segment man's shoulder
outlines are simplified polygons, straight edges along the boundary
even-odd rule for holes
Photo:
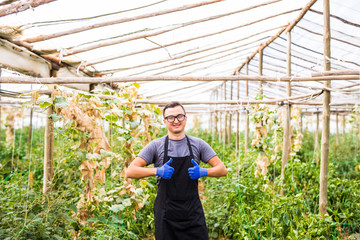
[[[155,139],[151,141],[151,144],[158,145],[159,144],[163,144],[165,141],[166,136],[166,135],[159,138]]]
[[[203,143],[206,142],[202,139],[194,136],[189,135],[185,135],[189,138],[189,140],[194,142],[197,143]]]

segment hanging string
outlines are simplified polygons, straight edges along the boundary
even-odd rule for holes
[[[30,181],[28,181],[26,195],[25,210],[24,225],[18,234],[15,240],[17,240],[25,228],[26,226],[27,217],[28,209],[28,199],[29,195]],[[31,170],[32,156],[32,149],[33,133],[33,129],[32,127],[31,136],[30,146],[29,157],[29,163],[28,172],[30,175]],[[32,103],[31,107],[33,111],[34,109],[34,103]]]

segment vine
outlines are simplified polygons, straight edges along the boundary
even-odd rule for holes
[[[135,157],[138,150],[151,141],[159,131],[160,123],[157,116],[161,113],[160,109],[153,105],[141,105],[139,109],[135,101],[138,97],[137,92],[139,85],[135,84],[119,87],[117,91],[106,88],[98,90],[93,94],[76,92],[70,94],[56,88],[52,93],[52,97],[42,96],[37,99],[41,108],[53,107],[55,113],[49,116],[54,120],[56,127],[65,134],[71,135],[80,141],[71,148],[77,152],[81,161],[79,168],[81,175],[81,183],[84,187],[84,191],[77,205],[77,212],[73,214],[80,224],[90,224],[94,211],[99,204],[106,203],[111,211],[118,212],[131,207],[137,210],[143,207],[149,195],[145,194],[143,190],[147,184],[146,180],[141,182],[140,189],[130,179],[126,179],[124,173],[127,167]],[[121,177],[120,182],[107,192],[105,186],[105,176],[112,163],[120,163],[120,167],[111,172],[110,176],[114,178]],[[122,146],[121,151],[117,153],[113,152],[106,135],[105,123],[114,130],[114,135]],[[57,122],[63,122],[63,127],[58,126]],[[79,237],[79,232],[74,234]],[[129,198],[124,198],[125,194]]]

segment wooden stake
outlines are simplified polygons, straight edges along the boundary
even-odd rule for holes
[[[346,117],[345,115],[342,115],[342,132],[343,140],[345,143],[346,136],[345,131]]]
[[[318,166],[319,158],[318,149],[319,151],[319,114],[321,113],[317,112],[316,115],[316,121],[315,138],[315,144],[314,149],[316,162],[316,166]]]
[[[232,127],[232,113],[230,112],[229,116],[229,120],[228,135],[228,142],[229,146],[231,145],[231,141]],[[233,81],[231,81],[230,88],[230,100],[233,100]]]
[[[338,112],[336,115],[336,145],[339,145],[339,126],[338,121],[339,123],[338,116]]]
[[[224,115],[224,137],[223,139],[225,144],[227,142],[228,138],[228,113],[227,111]],[[226,95],[226,86],[227,82],[225,80],[224,85],[224,100],[225,102],[227,98]]]
[[[236,122],[237,120],[236,129],[236,151],[239,155],[240,145],[240,115],[239,111],[237,111],[237,115]],[[238,81],[237,84],[237,98],[239,101],[240,97],[240,81]]]
[[[281,177],[282,181],[285,177],[285,168],[288,163],[288,161],[290,150],[290,142],[291,134],[290,130],[291,112],[291,108],[290,104],[286,104],[288,105],[285,105],[286,109],[286,114],[284,130],[283,145],[282,160]],[[288,38],[287,61],[287,72],[288,76],[291,76],[291,31],[287,32]],[[287,93],[288,97],[291,97],[291,84],[289,81],[287,84]],[[281,194],[284,195],[284,192],[282,188],[281,190]]]
[[[246,109],[246,115],[245,132],[244,150],[245,156],[246,156],[248,152],[249,140],[249,111],[250,110]],[[249,97],[249,90],[248,81],[246,81],[245,89],[246,99],[250,98]],[[245,68],[245,74],[248,75],[248,73],[249,63],[246,63]]]
[[[31,108],[30,111],[30,120],[28,132],[28,137],[27,141],[28,147],[28,151],[30,154],[31,144],[32,133],[33,117],[33,108]]]
[[[258,71],[260,78],[263,74],[263,50],[262,48],[259,52],[259,64]],[[260,99],[263,99],[263,85],[262,81],[259,81],[259,91]]]
[[[44,154],[44,165],[43,186],[43,194],[47,193],[51,190],[50,187],[53,177],[53,150],[54,144],[53,121],[50,117],[50,115],[54,113],[51,105],[47,110],[47,116],[45,129],[45,133]]]
[[[327,195],[328,173],[328,163],[329,145],[330,123],[330,91],[324,91],[323,112],[323,126],[322,130],[321,151],[320,181],[319,207],[319,213],[324,216],[327,212]],[[331,68],[331,61],[330,63],[331,55],[331,48],[330,41],[331,37],[330,18],[330,5],[329,0],[323,0],[323,4],[324,12],[323,10],[324,20],[324,33],[323,37],[324,43],[324,59],[325,71],[329,71]],[[327,81],[323,84],[330,89],[331,86],[331,81]]]

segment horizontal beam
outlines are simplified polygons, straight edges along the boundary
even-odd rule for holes
[[[235,81],[241,80],[254,81],[283,82],[296,82],[338,80],[360,80],[360,75],[343,75],[329,76],[307,77],[275,77],[259,76],[243,75],[221,76],[163,76],[134,76],[112,77],[101,77],[103,78],[95,77],[94,78],[88,77],[67,77],[39,78],[17,77],[0,77],[0,83],[25,84],[88,84],[95,83],[93,84],[107,83],[109,84],[119,82],[141,82],[164,81]]]

